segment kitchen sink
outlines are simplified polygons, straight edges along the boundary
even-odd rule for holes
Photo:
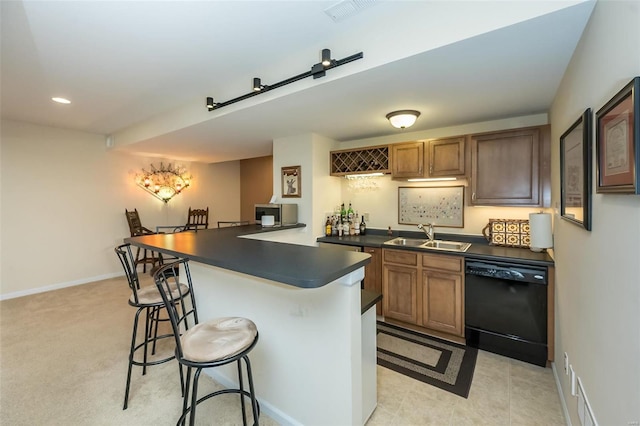
[[[471,245],[471,243],[441,240],[434,240],[398,237],[394,239],[384,242],[385,245],[400,246],[410,247],[428,250],[435,250],[459,252],[466,252]]]
[[[470,247],[470,243],[459,242],[439,240],[432,240],[424,244],[424,247],[427,248],[444,250],[464,252]]]
[[[418,247],[431,241],[426,239],[422,239],[406,238],[399,237],[385,242],[383,244],[399,246]]]

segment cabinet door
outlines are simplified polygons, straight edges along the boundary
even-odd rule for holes
[[[428,159],[429,169],[428,173],[430,177],[438,177],[461,176],[465,176],[465,137],[457,137],[448,139],[432,140],[428,142]]]
[[[371,255],[371,262],[365,266],[365,276],[363,286],[365,290],[374,291],[372,292],[382,293],[382,275],[381,252],[381,248],[365,247],[364,246],[363,251]],[[378,302],[376,306],[376,311],[377,315],[382,315],[382,302]]]
[[[383,316],[414,324],[418,324],[417,293],[417,268],[385,264],[383,266]]]
[[[423,270],[422,275],[423,296],[422,303],[422,325],[428,328],[459,336],[463,336],[463,310],[462,280],[461,276],[457,274],[453,274]]]
[[[408,143],[391,144],[392,152],[391,158],[392,160],[392,177],[397,178],[401,178],[424,177],[424,142],[408,142]]]
[[[536,206],[541,204],[540,193],[540,128],[531,128],[512,131],[508,131],[472,136],[471,143],[472,170],[471,191],[470,205],[527,205]]]

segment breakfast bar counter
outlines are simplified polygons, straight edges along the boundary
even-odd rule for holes
[[[194,291],[201,321],[227,316],[243,316],[255,322],[260,335],[259,342],[250,355],[256,390],[262,412],[281,424],[304,425],[363,425],[376,406],[375,353],[375,304],[363,313],[360,282],[364,276],[364,265],[370,262],[369,254],[354,252],[341,252],[310,246],[261,240],[259,236],[282,234],[286,239],[287,233],[305,232],[304,226],[263,229],[258,225],[244,226],[169,234],[158,234],[124,239],[133,245],[181,258],[189,258]],[[237,383],[237,373],[232,365],[210,371],[214,378],[226,387]]]

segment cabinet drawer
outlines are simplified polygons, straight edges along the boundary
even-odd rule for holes
[[[384,262],[415,266],[418,266],[418,254],[414,252],[404,251],[388,250],[384,249],[383,254]]]
[[[463,259],[462,257],[441,255],[433,254],[422,254],[422,266],[425,268],[462,273],[462,265]]]

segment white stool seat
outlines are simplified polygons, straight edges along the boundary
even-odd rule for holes
[[[183,351],[184,359],[194,362],[211,362],[223,360],[239,354],[251,346],[257,337],[257,327],[251,320],[240,317],[223,317],[198,324],[186,331],[180,338]]]

